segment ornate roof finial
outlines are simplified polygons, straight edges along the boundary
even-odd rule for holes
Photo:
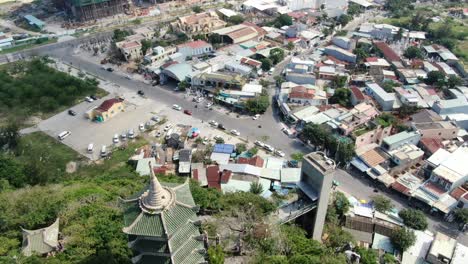
[[[142,194],[140,198],[140,205],[143,210],[148,213],[155,213],[163,209],[168,205],[170,200],[172,200],[172,195],[167,189],[162,186],[155,175],[151,161],[148,164],[150,171],[150,183],[149,190]]]

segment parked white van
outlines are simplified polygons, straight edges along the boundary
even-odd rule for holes
[[[106,145],[103,145],[101,149],[100,156],[102,157],[106,157],[107,156]]]
[[[87,152],[89,153],[93,153],[93,149],[94,147],[93,143],[90,143],[87,148]]]
[[[70,134],[71,136],[71,132],[69,131],[64,131],[62,132],[58,135],[58,139],[61,140],[62,140],[69,136]]]

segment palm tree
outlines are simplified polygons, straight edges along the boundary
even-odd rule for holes
[[[250,190],[249,190],[251,193],[259,195],[260,194],[263,192],[263,186],[258,182],[252,182],[250,185]]]

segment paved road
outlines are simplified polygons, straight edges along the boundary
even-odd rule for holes
[[[266,142],[275,147],[284,151],[288,158],[291,153],[298,152],[309,152],[310,150],[305,147],[297,140],[290,139],[284,134],[280,130],[282,126],[277,113],[278,109],[275,107],[270,108],[260,119],[255,121],[250,118],[242,117],[238,118],[236,114],[227,114],[220,111],[210,111],[201,105],[196,109],[194,103],[187,99],[180,93],[176,93],[167,86],[151,86],[139,81],[125,79],[124,76],[114,72],[108,72],[101,69],[101,66],[85,60],[78,55],[72,56],[72,49],[65,46],[61,48],[54,48],[40,49],[38,53],[41,55],[48,55],[53,56],[82,69],[101,78],[136,91],[143,90],[148,97],[170,108],[172,104],[179,104],[185,109],[190,109],[193,113],[193,117],[204,121],[215,120],[223,124],[229,129],[236,129],[241,132],[241,136],[252,142],[267,137]],[[360,199],[370,200],[371,197],[376,194],[368,179],[363,179],[359,177],[350,175],[347,171],[337,170],[336,178],[341,184],[339,188],[345,192]],[[442,231],[455,237],[463,244],[468,245],[468,236],[457,231],[455,225],[443,222],[435,218],[429,217],[429,229],[432,231]],[[398,209],[408,207],[405,200],[395,195],[383,192],[380,193],[391,198]],[[278,73],[281,67],[276,67],[274,72]]]

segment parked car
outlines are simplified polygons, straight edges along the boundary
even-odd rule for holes
[[[103,145],[100,152],[100,156],[102,157],[106,157],[107,156],[106,145]]]
[[[223,139],[221,136],[217,135],[216,134],[213,138],[215,141],[221,139]]]
[[[86,98],[85,96],[85,101],[90,103],[94,101],[91,97],[87,96]]]
[[[222,130],[226,130],[225,126],[222,124],[218,124],[218,128]]]
[[[286,128],[282,128],[282,132],[289,136],[293,135],[293,134],[290,130]]]
[[[206,108],[210,108],[213,104],[214,103],[207,103],[206,106]]]
[[[215,126],[215,127],[219,125],[218,122],[217,122],[214,120],[210,120],[209,123],[210,125]]]
[[[127,139],[127,135],[124,131],[121,135],[121,140],[124,141]]]
[[[115,134],[112,141],[114,142],[112,143],[118,143],[119,141],[119,135],[117,134]]]
[[[255,141],[254,144],[258,146],[263,148],[265,145],[263,142],[259,141]]]
[[[128,138],[130,139],[134,139],[135,138],[135,134],[133,129],[130,129],[128,132]]]
[[[276,150],[275,149],[274,154],[280,157],[284,157],[285,155],[286,154],[282,151],[280,150]]]
[[[73,110],[69,109],[71,110],[68,110],[68,114],[72,116],[76,116],[77,113]]]
[[[94,100],[98,100],[99,98],[95,95],[90,95],[90,99],[91,98]]]
[[[87,152],[89,153],[93,153],[94,144],[92,143],[90,143],[87,148]]]
[[[266,150],[272,152],[274,151],[274,148],[271,146],[267,144],[266,144],[262,147]]]
[[[236,136],[240,136],[240,132],[234,129],[230,131],[230,133]]]
[[[176,104],[175,104],[171,107],[175,110],[179,111],[183,108],[182,107]]]
[[[252,117],[253,120],[257,120],[260,116],[260,114],[257,114]]]
[[[191,115],[192,115],[192,112],[189,110],[184,110],[184,114]]]
[[[160,120],[161,119],[157,116],[154,116],[150,119],[153,120],[155,122],[159,122]]]
[[[138,95],[143,96],[144,96],[144,92],[141,90],[140,89],[137,93]]]
[[[204,145],[207,145],[209,141],[210,140],[206,137],[204,137],[202,141],[203,146]]]
[[[140,131],[144,131],[145,129],[145,127],[143,123],[139,124],[139,129]]]
[[[106,70],[110,72],[113,72],[114,70],[114,69],[110,67],[109,66]]]

